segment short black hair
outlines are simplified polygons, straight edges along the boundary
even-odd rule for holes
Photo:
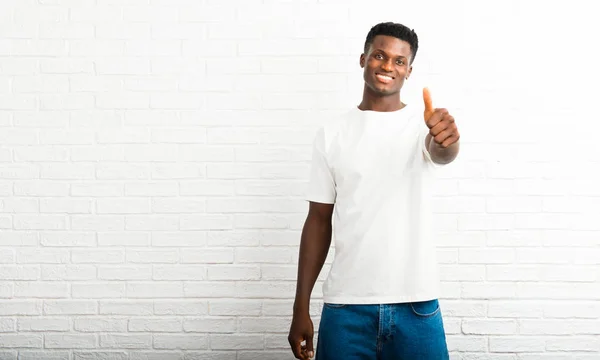
[[[374,38],[378,35],[392,36],[409,43],[410,44],[412,56],[411,57],[410,64],[414,61],[418,48],[418,37],[414,30],[409,28],[403,24],[391,22],[382,22],[372,27],[367,35],[364,47],[364,53],[367,54]]]

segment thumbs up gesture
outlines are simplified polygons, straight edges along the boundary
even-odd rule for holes
[[[423,88],[423,97],[425,106],[424,115],[425,123],[429,129],[429,133],[431,137],[438,146],[445,149],[458,142],[460,137],[453,116],[451,116],[447,110],[442,108],[433,108],[431,96],[428,88]]]

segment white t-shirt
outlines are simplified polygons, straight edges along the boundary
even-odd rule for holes
[[[333,235],[335,254],[331,269],[323,287],[324,302],[346,304],[381,304],[430,300],[438,297],[439,284],[435,245],[432,236],[430,193],[432,171],[439,166],[432,162],[424,141],[429,131],[423,119],[423,111],[408,105],[398,111],[388,112],[363,111],[355,108],[320,128],[314,142],[307,201],[334,204]]]

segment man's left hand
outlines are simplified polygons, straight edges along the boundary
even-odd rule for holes
[[[450,115],[447,109],[441,108],[433,108],[431,96],[429,90],[426,88],[423,89],[423,97],[425,105],[424,118],[426,124],[429,129],[429,132],[436,144],[443,148],[447,148],[458,141],[460,137],[456,124],[452,115]]]

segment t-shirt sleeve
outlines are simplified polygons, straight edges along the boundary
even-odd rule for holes
[[[332,170],[329,165],[326,154],[326,149],[325,132],[322,127],[317,133],[313,142],[312,157],[310,168],[308,189],[306,199],[310,201],[321,203],[334,204],[336,197],[336,190],[335,181]]]
[[[444,166],[444,164],[440,164],[436,163],[432,160],[431,155],[427,147],[425,142],[428,134],[429,134],[429,130],[426,126],[420,131],[419,136],[419,141],[422,152],[425,160],[428,164],[434,168],[439,168]]]

